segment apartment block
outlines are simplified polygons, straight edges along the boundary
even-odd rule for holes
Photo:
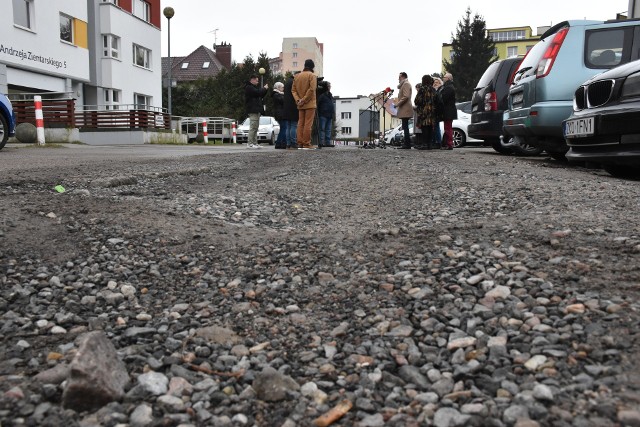
[[[0,92],[11,94],[38,94],[51,98],[76,98],[76,108],[112,109],[133,106],[140,108],[155,106],[161,107],[161,44],[160,29],[161,21],[160,0],[5,0],[6,4],[0,17]]]
[[[318,76],[323,76],[323,68],[324,46],[314,37],[293,37],[291,38],[284,38],[282,44],[282,51],[278,58],[270,59],[270,65],[272,73],[279,73],[284,74],[288,71],[302,71],[304,67],[304,63],[306,59],[313,59],[315,66],[314,73]]]

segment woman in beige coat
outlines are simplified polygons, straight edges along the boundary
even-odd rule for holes
[[[403,145],[399,148],[404,149],[410,149],[411,147],[409,129],[408,125],[409,121],[413,116],[413,108],[411,100],[412,96],[412,87],[405,72],[400,72],[398,90],[399,88],[399,94],[395,104],[398,110],[396,116],[402,120],[402,127],[404,134],[404,140]]]

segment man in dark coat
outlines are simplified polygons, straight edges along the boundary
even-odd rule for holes
[[[286,131],[286,141],[287,149],[292,150],[297,150],[297,128],[299,117],[299,111],[292,93],[292,88],[294,79],[293,74],[286,79],[284,86],[283,118],[286,123],[287,130]]]
[[[319,134],[319,146],[324,147],[330,147],[332,146],[330,142],[332,131],[332,123],[334,118],[335,112],[334,98],[331,92],[331,85],[329,82],[325,82],[325,91],[318,97],[317,106],[317,110],[319,122],[318,126]]]
[[[457,119],[456,97],[455,88],[453,84],[453,77],[451,73],[446,73],[443,78],[444,83],[441,92],[441,96],[443,104],[443,114],[444,134],[442,144],[442,149],[449,150],[453,150],[453,134],[452,121]]]
[[[261,88],[258,87],[258,75],[253,74],[245,86],[245,105],[246,111],[250,120],[250,126],[248,136],[248,141],[247,148],[262,148],[258,143],[257,136],[259,126],[260,116],[263,111],[263,102],[262,98],[267,94],[268,84],[266,84]]]

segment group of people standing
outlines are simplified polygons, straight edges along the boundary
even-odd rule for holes
[[[453,132],[452,123],[457,117],[457,109],[455,103],[456,96],[453,81],[453,76],[447,72],[442,79],[428,75],[424,75],[420,83],[416,85],[417,93],[412,105],[411,99],[412,95],[412,87],[405,72],[400,72],[399,77],[399,94],[395,103],[397,110],[397,117],[401,119],[404,136],[402,149],[412,149],[409,128],[409,120],[413,118],[414,126],[414,132],[417,138],[416,149],[436,149],[453,150]],[[444,125],[444,135],[440,135],[440,120]]]
[[[315,63],[310,58],[304,61],[304,70],[296,73],[288,78],[285,83],[276,82],[272,93],[274,109],[274,116],[280,125],[280,131],[275,142],[275,148],[292,150],[299,149],[313,149],[318,148],[312,144],[312,129],[317,114],[318,118],[317,125],[319,136],[319,145],[324,146],[330,146],[331,128],[335,112],[333,97],[330,91],[330,83],[324,83],[326,89],[321,95],[317,97],[318,80],[314,72]],[[245,87],[245,105],[250,121],[248,140],[247,148],[258,148],[257,134],[260,115],[263,111],[262,100],[267,93],[268,83],[261,88],[258,87],[258,76],[254,74],[250,78]]]

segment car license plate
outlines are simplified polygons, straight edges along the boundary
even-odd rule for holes
[[[519,104],[523,102],[523,92],[519,92],[519,93],[514,94],[512,98],[512,103],[515,104]]]
[[[594,134],[594,120],[593,117],[582,118],[565,121],[564,132],[565,137],[582,137],[589,136]]]

